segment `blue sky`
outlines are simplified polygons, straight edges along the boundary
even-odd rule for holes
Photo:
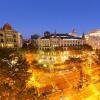
[[[56,30],[56,31],[61,33],[70,32],[73,28],[77,29],[78,34],[82,34],[83,32],[87,32],[92,30],[95,29],[99,29],[100,27],[100,0],[0,0],[0,26],[1,28],[4,23],[8,23],[12,25],[14,29],[20,32],[21,32],[24,37],[30,37],[30,35],[35,33],[42,34],[43,34],[43,32],[47,30],[53,32]]]

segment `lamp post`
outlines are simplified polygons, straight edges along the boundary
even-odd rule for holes
[[[61,93],[60,100],[64,100],[63,97],[63,90],[61,90]]]

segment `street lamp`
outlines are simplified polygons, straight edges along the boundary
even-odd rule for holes
[[[62,94],[60,97],[60,100],[63,100]]]

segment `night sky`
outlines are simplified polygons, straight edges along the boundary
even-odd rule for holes
[[[100,0],[0,0],[0,26],[1,28],[4,23],[8,23],[12,25],[14,29],[22,33],[22,34],[25,38],[29,38],[31,34],[37,33],[38,34],[43,34],[43,32],[49,30],[47,31],[54,32],[55,30],[58,32],[63,33],[67,32],[71,32],[74,27],[77,30],[78,34],[82,34],[83,32],[87,32],[92,30],[95,29],[100,29]]]

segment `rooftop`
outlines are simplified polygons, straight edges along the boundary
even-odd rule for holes
[[[40,38],[43,39],[45,39],[56,38],[69,39],[81,39],[81,37],[78,37],[67,34],[69,33],[61,34],[62,33],[58,34],[60,33],[54,34],[56,33],[52,33],[48,36],[44,36]]]

